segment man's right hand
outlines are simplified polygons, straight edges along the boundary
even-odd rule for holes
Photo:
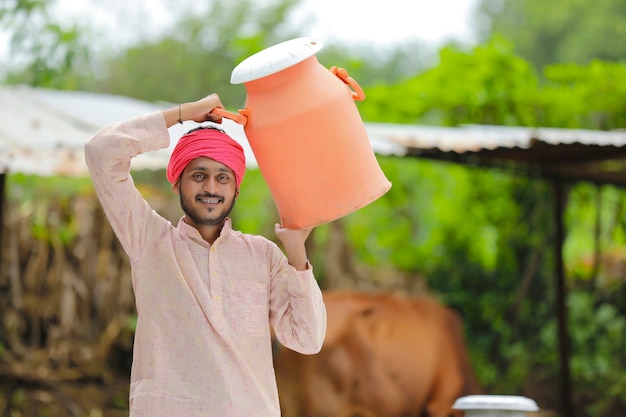
[[[168,128],[182,121],[192,120],[198,123],[209,121],[210,122],[221,123],[223,118],[219,115],[211,112],[218,107],[223,108],[223,105],[219,97],[215,92],[205,97],[194,102],[187,102],[163,111],[163,114]]]

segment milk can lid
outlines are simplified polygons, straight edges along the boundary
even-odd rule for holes
[[[501,410],[524,411],[537,411],[539,409],[535,401],[527,397],[506,395],[472,395],[463,397],[457,399],[453,405],[453,409],[460,410]]]
[[[280,43],[265,49],[247,58],[235,67],[231,75],[231,84],[239,84],[255,80],[270,75],[299,63],[313,55],[323,47],[323,43],[308,37],[302,37]]]

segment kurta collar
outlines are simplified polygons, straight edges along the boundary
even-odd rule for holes
[[[210,244],[204,240],[197,229],[183,221],[184,216],[179,219],[177,228],[180,233],[190,238],[208,246],[210,246]],[[226,218],[219,236],[218,238],[230,234],[232,231],[232,222],[230,218]]]

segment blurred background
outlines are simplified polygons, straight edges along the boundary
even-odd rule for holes
[[[0,0],[0,106],[5,116],[16,110],[18,94],[57,91],[124,97],[159,108],[217,92],[228,109],[245,106],[245,87],[229,84],[231,70],[246,57],[281,41],[308,35],[325,43],[317,55],[321,65],[345,67],[367,94],[357,105],[365,123],[410,127],[430,126],[450,128],[479,125],[558,128],[579,131],[623,133],[626,126],[626,3],[622,0],[524,0],[410,1],[218,0],[88,1]],[[547,416],[626,416],[626,195],[620,182],[550,178],[514,169],[381,153],[376,157],[393,187],[386,195],[359,211],[315,229],[308,247],[322,289],[427,296],[452,309],[461,318],[469,361],[484,392],[532,397]],[[9,144],[28,141],[27,126],[4,116],[0,128],[2,219],[0,265],[0,416],[122,416],[128,414],[128,384],[135,316],[129,263],[103,215],[89,179],[85,172],[35,174],[36,169],[11,170]],[[235,228],[273,238],[273,226],[279,217],[259,169],[250,168],[233,214]],[[177,198],[172,196],[162,168],[136,169],[132,174],[145,197],[156,210],[175,223],[182,216]],[[554,179],[560,181],[563,199],[555,198]],[[555,219],[555,205],[564,202],[562,219]],[[609,152],[619,152],[626,142],[612,143]],[[563,234],[562,254],[554,245]],[[554,278],[558,270],[565,272],[563,281]]]

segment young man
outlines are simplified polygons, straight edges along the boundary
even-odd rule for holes
[[[108,218],[132,265],[132,279],[138,317],[134,347],[129,400],[131,417],[218,417],[279,416],[280,412],[272,359],[270,325],[279,341],[287,347],[304,354],[315,354],[321,349],[326,329],[326,311],[305,250],[305,242],[311,230],[288,230],[276,224],[275,231],[284,248],[285,254],[272,242],[260,236],[248,235],[233,230],[228,216],[240,191],[240,185],[245,173],[245,157],[240,145],[219,129],[197,129],[183,136],[174,149],[166,172],[173,191],[179,195],[184,215],[176,227],[152,210],[135,188],[130,172],[130,159],[141,153],[167,147],[169,143],[168,128],[183,120],[222,122],[221,118],[211,113],[213,109],[223,106],[215,93],[200,100],[104,127],[85,146],[86,159],[97,194]]]

